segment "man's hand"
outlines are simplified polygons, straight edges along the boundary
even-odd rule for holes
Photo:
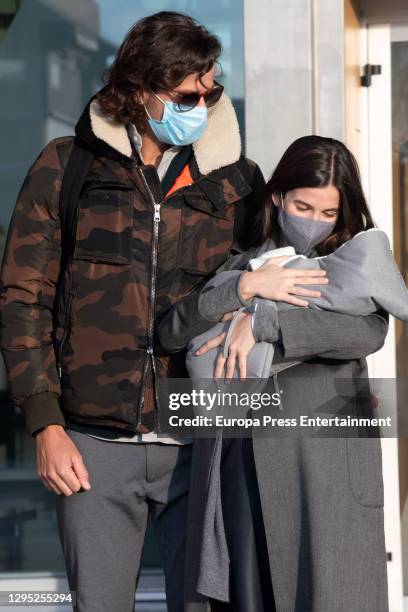
[[[45,429],[41,431],[36,435],[37,447],[37,473],[47,488],[59,495],[62,494],[69,496],[73,493],[77,492],[82,488],[88,490],[91,488],[88,473],[79,450],[61,425],[48,425]]]

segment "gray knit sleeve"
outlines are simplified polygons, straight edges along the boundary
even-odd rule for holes
[[[253,313],[253,323],[252,327],[255,340],[258,342],[262,341],[271,342],[279,341],[281,336],[278,315],[278,311],[274,301],[262,298],[254,298],[251,306]]]
[[[222,272],[214,276],[205,286],[202,290],[198,302],[198,308],[200,316],[212,321],[219,321],[222,316],[227,312],[233,311],[245,306],[250,305],[252,300],[245,300],[242,296],[239,290],[239,285],[241,276],[244,272],[240,270],[231,270]]]

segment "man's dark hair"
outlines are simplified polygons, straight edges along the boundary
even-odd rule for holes
[[[139,130],[145,125],[145,112],[142,105],[137,102],[137,98],[148,86],[158,89],[175,89],[189,74],[196,73],[202,76],[212,69],[221,52],[220,40],[192,18],[180,13],[163,11],[144,18],[134,24],[127,34],[117,52],[113,63],[103,74],[104,87],[97,93],[97,99],[102,109],[115,120],[124,123],[132,121]]]

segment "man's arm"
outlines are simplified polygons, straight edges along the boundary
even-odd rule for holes
[[[61,233],[59,211],[59,195],[62,177],[62,170],[55,141],[50,141],[43,149],[29,169],[21,188],[11,217],[0,274],[0,346],[6,366],[11,398],[23,411],[28,431],[32,435],[43,427],[49,424],[65,425],[65,420],[59,406],[61,387],[57,372],[52,336],[52,310],[60,267],[61,245]]]
[[[344,360],[365,357],[377,351],[383,346],[388,331],[389,315],[383,309],[371,314],[362,316],[338,313],[333,311],[297,307],[284,311],[277,311],[273,304],[261,298],[255,298],[257,304],[254,319],[253,332],[256,340],[273,342],[278,341],[281,345],[284,357],[290,359],[300,359],[304,360],[315,357]]]
[[[215,322],[219,321],[225,313],[239,308],[250,303],[239,297],[236,286],[241,274],[239,270],[227,271],[229,267],[244,265],[248,258],[246,254],[233,255],[212,274],[205,278],[196,286],[192,292],[176,302],[163,316],[158,325],[158,335],[160,343],[165,350],[170,353],[179,351],[184,349],[192,338],[206,331],[213,326]],[[224,278],[224,272],[230,276],[227,281],[220,284],[215,282],[216,277],[220,274],[220,278]]]
[[[224,271],[237,270],[244,270],[249,260],[255,254],[240,248],[247,238],[245,234],[253,225],[253,221],[262,199],[262,192],[265,185],[265,180],[259,166],[252,161],[246,160],[250,174],[251,193],[239,204],[240,210],[237,214],[234,232],[235,236],[233,247],[237,251],[235,255],[231,253],[225,262],[214,273],[209,275],[200,282],[192,292],[174,304],[164,315],[159,322],[157,330],[160,343],[167,352],[176,352],[184,349],[192,338],[206,331],[227,312],[236,309],[249,302],[237,296],[235,289],[238,279],[235,275],[231,273],[231,278],[225,288],[217,287],[216,291],[212,291],[212,286],[207,287],[203,293],[202,288],[216,275]]]

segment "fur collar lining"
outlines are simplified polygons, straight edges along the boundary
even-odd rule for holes
[[[229,97],[224,92],[219,101],[215,106],[208,109],[208,126],[201,138],[193,144],[193,149],[200,173],[204,175],[237,161],[241,154],[241,141],[238,122],[235,111]],[[101,110],[98,102],[95,98],[90,104],[89,111],[91,128],[95,136],[127,157],[131,157],[132,149],[127,130],[125,125],[114,121]]]

